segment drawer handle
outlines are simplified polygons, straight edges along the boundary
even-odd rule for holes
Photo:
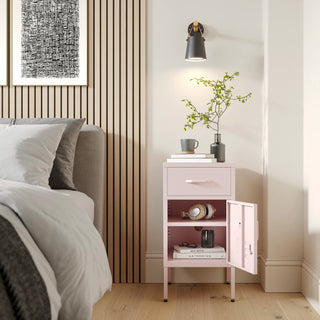
[[[198,183],[205,183],[209,181],[207,180],[198,180],[188,179],[184,181],[187,183],[191,183],[189,184]]]

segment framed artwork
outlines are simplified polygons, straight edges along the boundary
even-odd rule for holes
[[[12,41],[13,45],[13,55],[12,64],[13,76],[12,85],[87,85],[87,0],[70,0],[66,1],[48,0],[13,0],[13,37]]]
[[[8,71],[7,64],[7,0],[0,0],[0,9],[1,7],[0,14],[0,85],[4,86],[7,85],[7,69]]]

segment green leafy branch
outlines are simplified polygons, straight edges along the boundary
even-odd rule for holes
[[[184,128],[185,132],[188,129],[192,129],[196,124],[201,123],[207,127],[208,129],[212,129],[219,133],[220,127],[220,119],[233,101],[238,101],[244,103],[252,96],[251,92],[244,96],[239,95],[233,98],[233,93],[234,87],[232,86],[228,87],[228,82],[233,80],[237,76],[239,76],[239,72],[236,72],[230,75],[226,72],[222,80],[208,80],[203,77],[190,79],[190,81],[196,81],[197,85],[202,85],[211,88],[213,96],[207,104],[207,111],[201,113],[196,106],[188,99],[180,100],[185,103],[185,106],[191,110],[191,113],[187,115],[186,122]]]

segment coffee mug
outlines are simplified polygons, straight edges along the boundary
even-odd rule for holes
[[[182,139],[180,140],[181,144],[181,148],[182,152],[189,153],[193,153],[195,149],[199,146],[199,142],[195,139]]]

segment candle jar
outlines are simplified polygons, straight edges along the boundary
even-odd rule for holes
[[[213,248],[214,246],[214,231],[212,230],[202,230],[201,235],[201,247],[206,248]]]

